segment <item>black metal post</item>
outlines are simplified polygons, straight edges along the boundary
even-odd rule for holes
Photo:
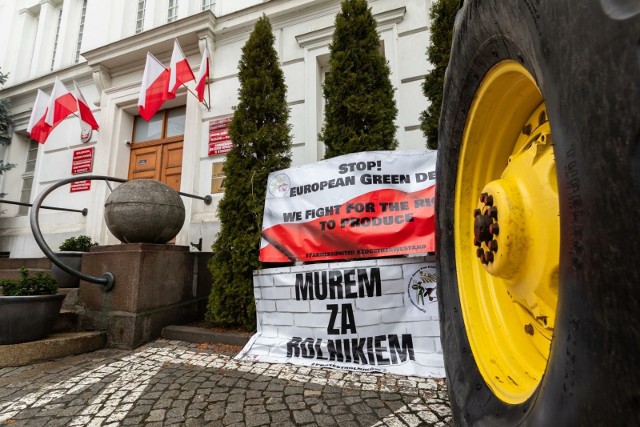
[[[62,211],[73,212],[81,213],[84,216],[86,216],[88,212],[87,208],[82,209],[82,210],[66,208],[58,207],[44,206],[44,205],[40,207],[43,209]],[[33,205],[29,203],[13,201],[5,200],[0,199],[0,203],[10,204],[15,205],[32,207]]]

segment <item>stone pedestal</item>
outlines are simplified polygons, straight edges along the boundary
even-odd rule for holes
[[[162,244],[141,244],[137,243],[93,247],[83,258],[82,272],[98,277],[110,271],[115,277],[115,284],[111,292],[104,292],[101,286],[83,281],[80,284],[79,301],[84,310],[81,320],[81,326],[90,329],[106,331],[108,336],[107,345],[120,348],[135,348],[160,336],[163,327],[172,324],[181,324],[201,318],[205,310],[212,279],[206,265],[211,253],[190,253],[188,247]]]

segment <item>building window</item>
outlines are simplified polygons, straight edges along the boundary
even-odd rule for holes
[[[186,111],[185,106],[171,109],[159,111],[147,122],[141,116],[136,116],[134,124],[133,139],[133,144],[138,143],[151,141],[164,142],[165,139],[173,139],[180,136],[179,140],[184,135]]]
[[[136,28],[135,33],[137,34],[142,32],[144,25],[144,21],[146,5],[146,0],[138,0],[137,14],[136,21]]]
[[[80,23],[79,27],[78,36],[74,58],[74,62],[78,64],[80,56],[80,51],[82,43],[86,14],[87,0],[83,0],[83,3],[81,13]]]
[[[202,11],[206,10],[210,10],[214,11],[215,7],[215,0],[202,0]]]
[[[54,41],[52,58],[51,59],[50,71],[53,71],[57,50],[60,32],[62,13],[62,8],[61,8],[59,9],[58,10],[58,14],[56,30]]]
[[[35,167],[39,145],[37,141],[30,139],[27,157],[25,164],[25,171],[22,177],[23,178],[22,189],[20,198],[20,202],[26,203],[30,203]],[[28,213],[29,207],[25,206],[19,206],[18,215],[25,215]]]
[[[178,11],[178,0],[169,0],[167,22],[172,22],[176,20],[177,19]]]

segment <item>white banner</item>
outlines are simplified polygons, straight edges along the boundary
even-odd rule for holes
[[[254,283],[257,311],[258,331],[237,357],[248,360],[276,363],[286,362],[319,367],[332,367],[357,371],[377,371],[418,376],[445,376],[440,349],[435,267],[433,262],[424,262],[422,258],[401,258],[397,259],[371,260],[330,265],[324,264],[263,270],[255,273]]]
[[[375,151],[349,154],[302,166],[274,172],[269,175],[264,212],[260,261],[267,262],[313,261],[381,257],[434,252],[435,151]]]

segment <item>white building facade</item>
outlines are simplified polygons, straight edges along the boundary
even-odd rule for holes
[[[276,39],[276,48],[287,83],[293,141],[292,162],[294,166],[322,160],[324,149],[318,137],[323,121],[322,79],[328,70],[329,46],[340,1],[336,0],[0,0],[0,70],[10,77],[0,92],[0,98],[9,98],[15,127],[11,145],[0,148],[0,159],[17,166],[0,177],[0,191],[6,193],[4,200],[32,202],[38,194],[59,180],[72,177],[74,151],[93,147],[92,174],[128,179],[146,177],[161,180],[183,192],[214,198],[210,206],[197,199],[185,198],[186,223],[174,241],[182,246],[203,239],[203,251],[209,251],[219,228],[215,210],[221,197],[219,172],[225,154],[209,154],[210,122],[231,116],[238,101],[238,65],[242,49],[257,19],[264,14],[270,19]],[[420,86],[429,68],[425,53],[429,38],[429,12],[431,0],[369,0],[377,24],[385,55],[389,63],[399,113],[396,120],[399,149],[425,149],[425,141],[420,129],[420,113],[428,106]],[[148,124],[137,115],[137,103],[147,51],[169,66],[174,39],[178,40],[196,74],[205,48],[211,55],[210,106],[209,110],[183,87]],[[40,210],[40,225],[50,247],[54,249],[67,237],[87,234],[102,245],[119,243],[103,223],[104,204],[111,190],[103,181],[93,181],[89,191],[71,191],[69,186],[61,187],[46,198],[45,205],[88,210],[87,215],[51,210]],[[55,128],[44,145],[30,140],[26,131],[38,88],[50,94],[56,75],[71,89],[76,80],[101,127],[82,143],[78,119],[71,116]],[[43,256],[31,233],[27,208],[2,203],[0,221],[0,254],[14,258]]]

